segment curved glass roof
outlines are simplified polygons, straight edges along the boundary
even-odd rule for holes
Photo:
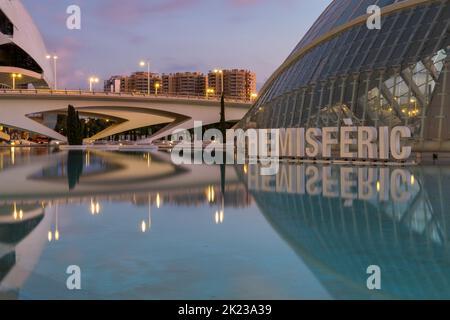
[[[334,0],[321,15],[295,48],[291,54],[292,55],[304,47],[325,34],[337,27],[353,20],[367,13],[367,8],[372,5],[377,5],[382,8],[386,6],[405,1],[406,0]]]

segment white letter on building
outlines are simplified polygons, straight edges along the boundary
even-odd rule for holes
[[[388,160],[389,158],[389,149],[390,151],[389,142],[389,127],[380,127],[379,130],[379,158],[383,160]]]
[[[374,127],[358,127],[358,157],[361,159],[375,159],[378,157],[377,146],[376,141],[377,143],[377,129]]]
[[[322,146],[321,142],[316,138],[319,137],[323,134],[322,133],[321,129],[317,128],[311,128],[306,131],[306,143],[309,145],[306,149],[306,154],[308,157],[315,158],[319,156],[322,150]]]
[[[356,139],[350,137],[351,132],[352,133],[357,132],[357,127],[341,127],[340,149],[341,153],[341,158],[355,158],[358,156],[356,152],[350,152],[350,146],[354,145],[358,144],[357,143]]]
[[[391,132],[390,140],[391,148],[391,153],[394,159],[399,160],[406,160],[410,157],[412,149],[410,146],[406,147],[402,147],[401,144],[403,138],[411,138],[411,132],[410,128],[405,126],[399,127],[394,127]]]
[[[337,139],[338,132],[338,128],[336,127],[326,127],[324,128],[323,129],[323,138],[322,142],[323,146],[323,157],[325,158],[329,158],[331,157],[332,147],[333,145],[337,145],[339,143]]]
[[[296,152],[298,147],[296,143],[296,129],[289,128],[287,129],[280,129],[280,153],[281,157],[292,157],[296,156]]]

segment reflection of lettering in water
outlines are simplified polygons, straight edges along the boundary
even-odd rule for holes
[[[382,168],[360,167],[334,166],[300,165],[281,165],[279,172],[276,176],[260,176],[257,165],[247,167],[248,177],[248,187],[250,191],[259,191],[268,192],[287,193],[316,196],[322,195],[327,198],[341,198],[345,200],[347,205],[351,205],[353,200],[368,200],[391,201],[402,203],[406,202],[412,197],[412,191],[416,184],[415,178],[408,169],[398,168]]]

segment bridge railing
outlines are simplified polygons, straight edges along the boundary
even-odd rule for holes
[[[92,96],[115,97],[137,97],[153,99],[173,99],[217,101],[220,101],[220,96],[214,95],[199,95],[177,94],[168,94],[164,93],[152,94],[148,94],[140,92],[119,92],[121,93],[102,91],[69,90],[37,89],[12,89],[2,88],[0,91],[0,95],[50,95],[73,96]],[[226,102],[243,103],[251,104],[255,100],[249,99],[233,99],[225,98]]]

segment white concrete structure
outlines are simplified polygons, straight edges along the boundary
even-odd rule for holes
[[[117,123],[89,139],[93,141],[124,132],[148,126],[166,123],[171,123],[145,142],[149,143],[155,140],[171,134],[173,130],[181,128],[186,129],[192,129],[195,121],[202,121],[204,125],[214,124],[220,122],[220,104],[219,100],[181,98],[160,96],[134,95],[72,91],[32,90],[0,90],[0,124],[6,126],[41,134],[60,141],[67,141],[65,137],[40,123],[31,119],[27,115],[39,113],[65,113],[69,104],[74,106],[80,115],[91,116],[98,116],[116,121]],[[226,121],[240,120],[249,109],[250,104],[245,102],[226,101]]]
[[[32,83],[35,87],[46,87],[54,84],[53,68],[52,63],[46,57],[48,53],[41,36],[35,24],[20,0],[0,0],[0,11],[3,13],[1,17],[10,28],[3,28],[0,32],[0,51],[2,54],[2,59],[9,59],[8,55],[14,55],[14,59],[9,66],[4,64],[0,67],[0,83],[4,86],[11,86],[12,81],[11,74],[15,73],[23,75],[21,79],[16,79],[16,85]]]

